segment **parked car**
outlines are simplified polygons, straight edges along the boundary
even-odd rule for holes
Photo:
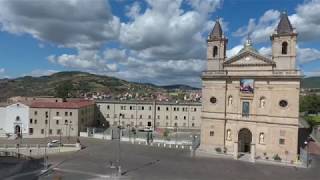
[[[47,144],[47,147],[59,147],[61,144],[62,143],[58,140],[53,140]]]

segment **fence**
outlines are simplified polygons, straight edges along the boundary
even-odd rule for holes
[[[79,136],[86,137],[91,137],[101,139],[105,139],[109,140],[114,139],[119,139],[119,133],[122,141],[129,141],[135,143],[144,143],[148,144],[153,143],[172,145],[189,146],[193,148],[191,149],[196,149],[200,144],[200,131],[190,131],[175,129],[177,130],[171,129],[158,129],[155,131],[140,131],[130,128],[125,128],[120,130],[116,127],[112,127],[104,130],[92,128],[93,129],[88,128],[87,132],[81,132]]]

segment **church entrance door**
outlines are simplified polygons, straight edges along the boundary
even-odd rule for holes
[[[251,146],[252,138],[252,134],[249,129],[245,128],[244,128],[240,130],[238,136],[238,151],[244,153],[250,153],[251,151]]]

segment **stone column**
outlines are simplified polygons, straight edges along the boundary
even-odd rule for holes
[[[255,162],[255,156],[256,152],[254,151],[256,151],[255,146],[255,144],[251,144],[251,161],[254,162]]]
[[[238,141],[234,142],[233,153],[233,157],[234,159],[238,159],[238,142],[236,142]]]

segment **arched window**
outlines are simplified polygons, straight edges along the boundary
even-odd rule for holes
[[[282,45],[282,54],[287,54],[288,44],[287,42],[283,42]]]
[[[265,97],[261,97],[260,100],[260,108],[264,108],[266,103],[266,98]]]
[[[16,118],[16,121],[20,121],[20,117],[18,115]]]
[[[216,57],[218,54],[218,48],[219,47],[215,46],[213,48],[213,57]]]
[[[229,129],[228,128],[227,133],[226,137],[227,135],[226,139],[229,141],[232,140],[231,129]]]

